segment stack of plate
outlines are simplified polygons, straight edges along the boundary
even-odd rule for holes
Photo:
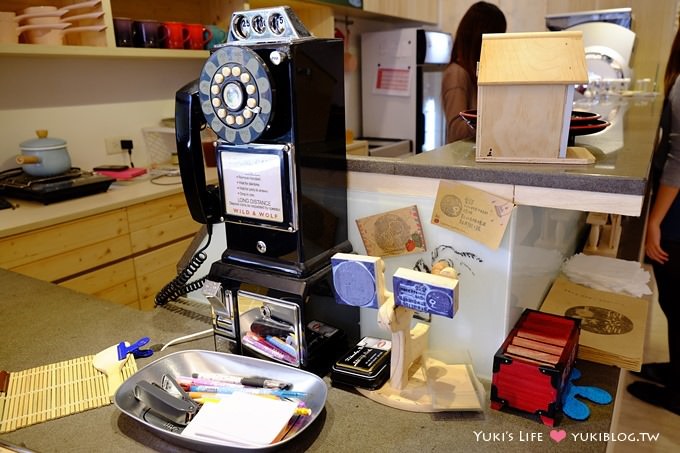
[[[608,121],[602,120],[599,114],[595,113],[573,110],[571,116],[571,120],[569,132],[569,144],[573,146],[573,138],[576,136],[593,134],[605,130],[610,124]],[[477,113],[477,109],[472,109],[458,113],[472,130],[476,130]]]
[[[103,23],[103,11],[101,7],[101,0],[91,0],[65,6],[60,8],[50,5],[29,7],[22,10],[21,15],[16,18],[30,28],[26,29],[23,39],[25,43],[48,45],[61,45],[65,44],[82,45],[92,45],[101,46],[106,45],[105,38],[102,32],[106,27]]]

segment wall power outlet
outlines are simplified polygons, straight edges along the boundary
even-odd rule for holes
[[[105,142],[106,154],[110,155],[114,154],[118,154],[126,152],[121,145],[121,140],[130,140],[129,137],[123,136],[119,136],[115,137],[111,137],[105,138]]]

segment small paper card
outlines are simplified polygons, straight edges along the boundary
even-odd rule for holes
[[[197,414],[182,432],[182,436],[205,442],[217,442],[219,446],[227,442],[238,445],[257,446],[266,446],[274,442],[294,414],[298,404],[297,402],[272,399],[244,393],[235,393],[222,397],[218,403],[205,403]]]
[[[420,312],[424,312],[453,318],[458,308],[458,292],[457,288],[458,280],[453,278],[421,272],[405,268],[399,268],[393,276],[393,285],[395,305],[405,307]]]
[[[388,256],[396,256],[426,251],[425,240],[418,212],[417,206],[413,205],[408,207],[386,212],[356,220],[362,240],[366,249],[367,255],[383,257]]]
[[[378,308],[384,292],[384,266],[380,258],[371,256],[337,253],[331,257],[334,294],[337,303],[365,308]]]
[[[446,181],[440,181],[432,217],[431,223],[455,231],[482,243],[492,249],[498,249],[511,215],[514,205],[511,201],[493,195],[489,193],[463,184]]]

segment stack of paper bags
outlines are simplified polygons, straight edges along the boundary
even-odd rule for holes
[[[563,277],[558,277],[552,286],[540,309],[542,311],[581,319],[581,330],[579,339],[578,358],[604,364],[617,366],[632,371],[639,371],[642,363],[645,337],[650,299],[640,298],[593,289],[575,283]]]

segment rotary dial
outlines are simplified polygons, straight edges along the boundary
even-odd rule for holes
[[[201,107],[210,126],[218,136],[230,143],[237,144],[245,144],[256,140],[266,129],[272,114],[273,102],[269,73],[262,59],[253,51],[245,47],[225,46],[212,54],[204,67],[199,86],[199,94],[201,98]]]

